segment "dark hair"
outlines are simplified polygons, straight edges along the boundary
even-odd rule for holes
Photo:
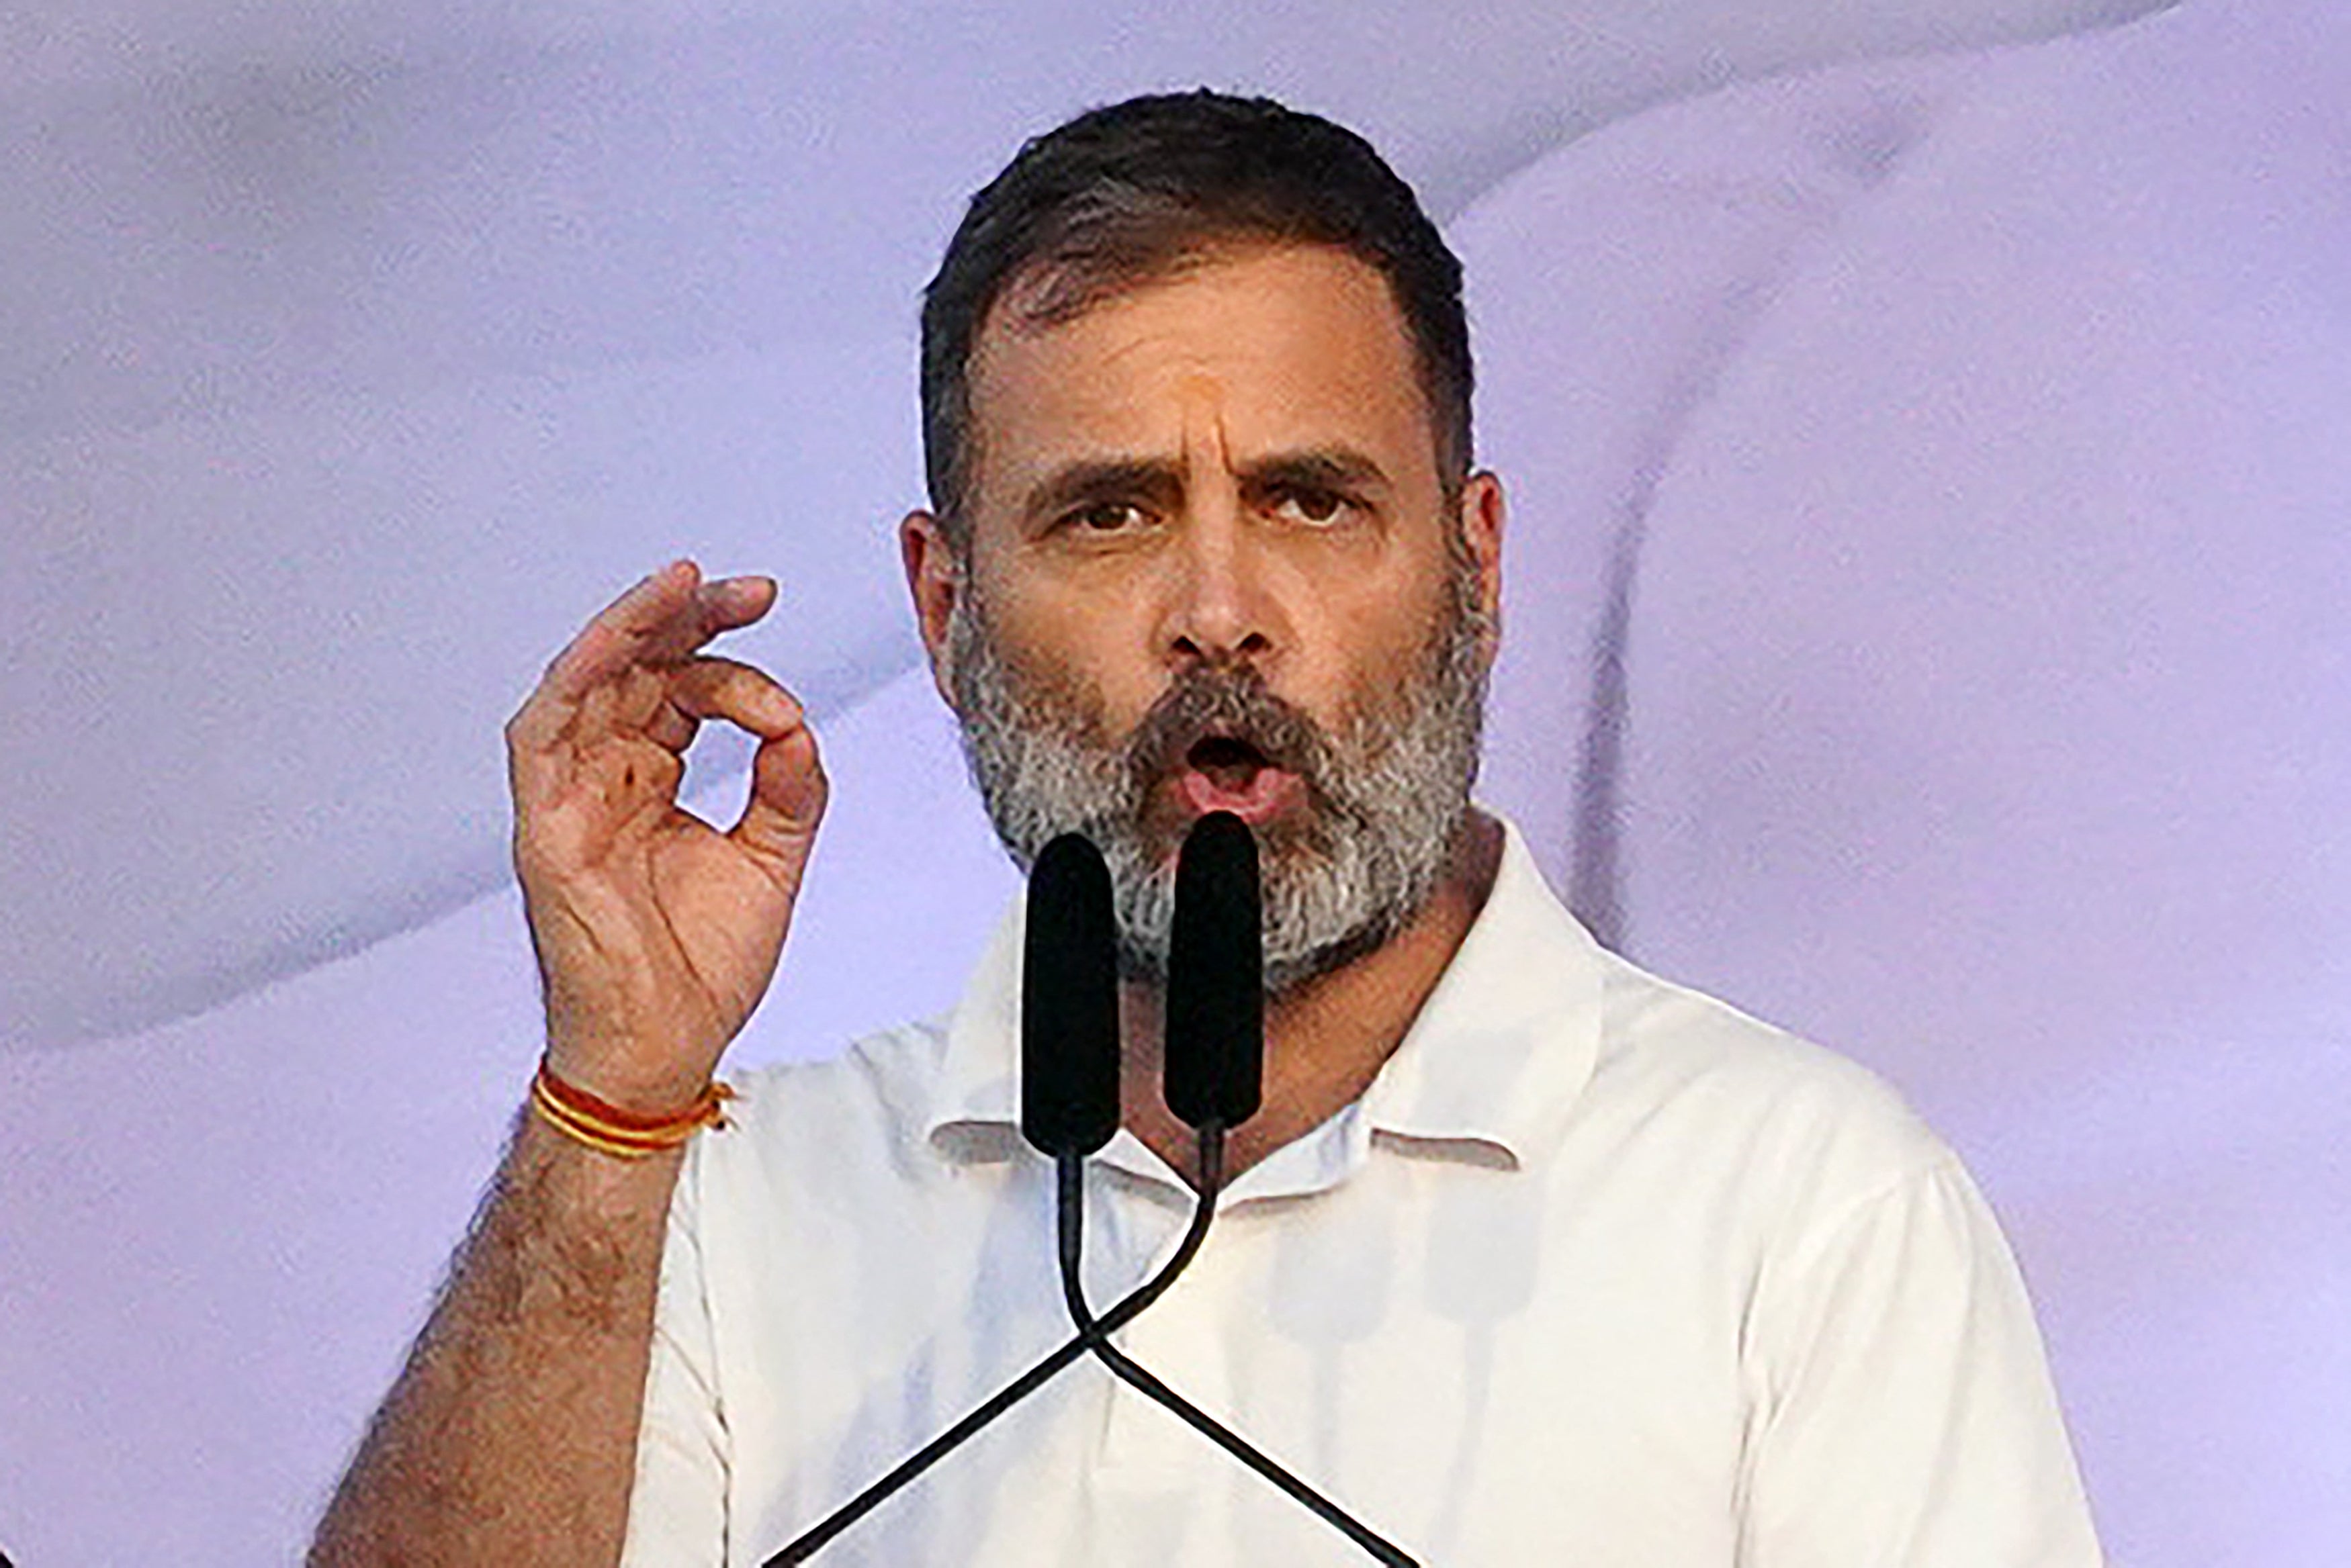
[[[974,196],[923,299],[921,391],[926,476],[932,504],[959,550],[968,540],[964,510],[973,459],[968,369],[972,348],[991,311],[1018,283],[1023,318],[1040,324],[1070,320],[1106,298],[1182,270],[1236,241],[1323,244],[1347,251],[1385,277],[1410,337],[1437,441],[1438,470],[1449,493],[1468,472],[1473,372],[1461,295],[1461,266],[1407,186],[1362,137],[1326,119],[1267,100],[1204,90],[1138,98],[1092,110],[1026,143],[1008,167]]]

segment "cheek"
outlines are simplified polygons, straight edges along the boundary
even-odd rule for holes
[[[1375,619],[1369,612],[1353,627],[1353,654],[1344,680],[1343,719],[1351,723],[1395,717],[1403,705],[1425,697],[1447,649],[1456,613],[1449,587],[1440,587],[1408,612],[1399,613],[1393,604],[1382,607]]]
[[[1099,694],[1115,720],[1129,707],[1138,711],[1154,699],[1163,673],[1151,653],[1153,621],[1145,596],[1129,583],[1100,580],[1029,586],[1008,597],[998,623],[1006,654],[1037,679],[1065,686],[1081,685]]]
[[[1416,573],[1377,580],[1345,583],[1318,597],[1314,610],[1316,640],[1347,666],[1367,679],[1401,674],[1414,669],[1447,618],[1451,592],[1441,575]]]
[[[1111,657],[1101,618],[1081,607],[1046,607],[1029,602],[1005,606],[992,601],[972,628],[975,639],[983,639],[1010,691],[1027,706],[1041,710],[1092,744],[1113,744],[1123,737],[1151,699],[1147,694],[1138,701],[1130,695],[1123,667]]]

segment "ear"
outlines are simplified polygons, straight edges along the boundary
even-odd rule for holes
[[[1478,471],[1465,482],[1460,497],[1458,523],[1464,545],[1478,575],[1479,603],[1489,628],[1486,655],[1489,667],[1499,651],[1502,596],[1501,554],[1506,515],[1505,500],[1500,480],[1489,471]]]
[[[936,516],[918,509],[908,514],[898,527],[901,556],[919,632],[926,652],[936,690],[952,710],[955,706],[950,670],[948,627],[964,590],[965,566]]]

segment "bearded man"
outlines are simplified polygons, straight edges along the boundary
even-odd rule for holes
[[[1157,1086],[1176,845],[1200,815],[1233,811],[1262,844],[1269,990],[1263,1109],[1230,1137],[1220,1223],[1178,1287],[1119,1336],[1125,1351],[1426,1562],[1451,1564],[2094,1564],[2098,1556],[2022,1287],[1991,1217],[1947,1149],[1863,1072],[1603,952],[1547,890],[1513,829],[1471,805],[1483,689],[1498,640],[1503,494],[1470,461],[1470,363],[1457,264],[1404,183],[1352,132],[1273,104],[1198,92],[1098,109],[1034,141],[974,202],[925,297],[923,389],[932,506],[902,524],[902,553],[922,636],[999,836],[1024,867],[1055,835],[1082,830],[1111,865],[1123,978],[1122,1128],[1087,1168],[1089,1293],[1108,1301],[1155,1270],[1186,1228],[1195,1147]],[[758,1563],[1068,1336],[1054,1267],[1053,1170],[1017,1137],[1018,912],[952,1014],[743,1082],[716,1132],[712,1073],[773,974],[826,795],[812,735],[779,686],[703,647],[770,607],[767,579],[705,581],[683,562],[643,581],[585,628],[509,727],[517,854],[547,996],[546,1064],[473,1237],[319,1532],[314,1562]],[[1353,1547],[1096,1366],[1081,1364],[826,1551],[827,1562],[993,1564],[1358,1561]],[[759,736],[749,805],[723,834],[676,808],[684,748],[709,719]]]

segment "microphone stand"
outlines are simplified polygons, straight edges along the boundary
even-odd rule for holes
[[[1085,1299],[1081,1280],[1083,1157],[1064,1154],[1056,1159],[1058,1254],[1065,1303],[1080,1335],[1076,1341],[1121,1378],[1165,1407],[1390,1568],[1420,1568],[1416,1560],[1365,1526],[1164,1383],[1110,1342],[1107,1334],[1133,1318],[1123,1302],[1102,1319],[1094,1319]],[[1212,1212],[1221,1183],[1225,1127],[1214,1119],[1196,1129],[1200,1181],[1195,1223],[1167,1270],[1151,1282],[1155,1296],[1173,1281],[1173,1268],[1188,1262],[1207,1228],[1199,1217]]]

